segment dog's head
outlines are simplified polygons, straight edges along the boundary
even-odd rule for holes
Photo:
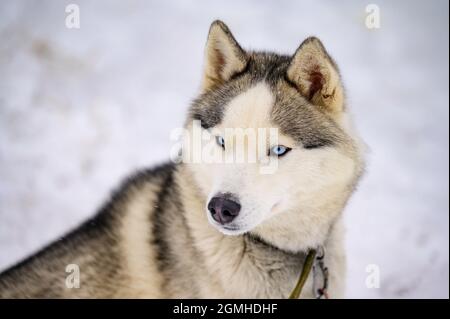
[[[211,224],[225,234],[232,235],[250,232],[287,249],[296,250],[299,246],[293,234],[312,234],[311,243],[299,238],[303,245],[313,244],[341,211],[360,174],[362,164],[358,146],[348,123],[344,100],[344,91],[337,67],[318,38],[307,38],[292,57],[270,53],[250,52],[243,50],[224,23],[216,20],[211,26],[206,46],[206,57],[201,94],[192,104],[186,126],[195,138],[196,129],[202,137],[201,145],[193,146],[192,140],[183,150],[191,159],[189,166],[198,185],[206,200],[205,211]],[[191,161],[196,155],[198,161]]]

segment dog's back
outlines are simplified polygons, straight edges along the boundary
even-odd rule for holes
[[[138,291],[134,289],[130,273],[125,236],[136,229],[125,229],[130,226],[126,221],[130,219],[128,215],[136,214],[135,206],[139,203],[139,197],[147,197],[150,202],[152,198],[157,198],[167,177],[171,174],[173,166],[167,165],[155,169],[141,172],[128,179],[96,216],[82,225],[71,233],[13,267],[0,274],[0,297],[7,298],[32,298],[85,297],[89,298],[128,297],[135,296]],[[143,223],[142,228],[151,231],[151,211],[144,209],[136,213],[148,216],[147,220],[138,220]],[[72,275],[79,275],[78,279],[72,283]],[[146,190],[151,190],[150,194],[142,192]],[[149,234],[139,234],[143,236],[149,236]],[[153,206],[148,208],[153,211]]]

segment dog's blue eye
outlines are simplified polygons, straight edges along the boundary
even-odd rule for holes
[[[225,148],[225,142],[224,138],[220,136],[216,136],[216,140],[217,144],[223,148]]]
[[[285,154],[291,150],[290,148],[280,145],[279,145],[272,147],[270,150],[270,155],[281,156],[285,155]]]

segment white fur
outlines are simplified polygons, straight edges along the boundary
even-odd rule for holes
[[[131,192],[128,205],[124,207],[124,217],[121,230],[123,252],[126,254],[125,259],[129,275],[127,287],[124,287],[123,298],[132,295],[136,298],[162,298],[161,292],[162,280],[154,260],[156,260],[156,253],[149,245],[153,240],[152,236],[153,232],[149,230],[149,225],[148,220],[150,219],[149,212],[154,213],[154,206],[156,198],[157,185],[151,184],[147,184],[135,192]]]

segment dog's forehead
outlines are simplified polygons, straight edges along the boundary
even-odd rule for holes
[[[271,128],[273,125],[270,120],[270,116],[275,102],[275,97],[271,88],[266,83],[262,81],[244,91],[233,98],[228,102],[224,109],[223,118],[220,125],[225,128]]]

